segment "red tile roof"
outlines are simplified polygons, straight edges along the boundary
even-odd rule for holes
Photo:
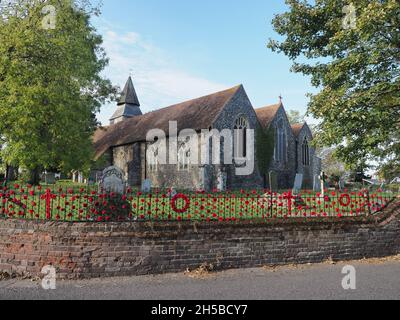
[[[295,124],[291,126],[292,128],[293,134],[294,132],[295,137],[298,137],[305,125],[305,123],[298,123],[300,124]]]
[[[280,108],[283,107],[282,102],[278,104],[272,105],[261,108],[255,110],[256,113],[260,123],[264,128],[268,128],[272,122],[275,118]]]

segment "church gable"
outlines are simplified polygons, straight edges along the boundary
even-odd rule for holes
[[[236,92],[229,101],[224,107],[220,114],[217,118],[212,127],[219,130],[228,129],[234,129],[237,120],[241,118],[247,122],[246,128],[255,130],[258,125],[258,119],[254,109],[248,96],[243,86],[241,85]]]
[[[301,124],[296,124],[292,125],[292,131],[296,139],[297,140],[298,140],[303,137],[307,137],[310,141],[313,140],[313,134],[310,128],[307,123],[299,123]]]

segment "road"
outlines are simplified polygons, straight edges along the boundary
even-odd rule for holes
[[[347,299],[400,299],[400,262],[398,258],[394,260],[365,262],[356,262],[340,263],[335,265],[326,263],[317,265],[280,267],[240,270],[233,270],[212,274],[199,275],[189,274],[175,274],[121,278],[100,279],[80,281],[58,281],[56,290],[47,291],[42,289],[40,282],[33,282],[29,280],[8,280],[0,282],[0,299],[6,300],[23,299],[38,299],[51,300],[55,299],[70,300],[105,299],[130,300],[258,300],[293,299],[297,300],[312,299],[332,299],[336,300]],[[342,286],[342,279],[346,276],[341,273],[344,266],[350,264],[356,268],[356,290],[344,290]]]

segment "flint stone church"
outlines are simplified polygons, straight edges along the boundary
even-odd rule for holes
[[[96,152],[96,159],[102,159],[106,166],[115,166],[121,169],[129,186],[140,187],[145,180],[150,180],[154,188],[172,188],[190,190],[204,190],[223,189],[230,190],[250,188],[270,188],[270,179],[259,172],[272,172],[276,177],[277,189],[292,189],[297,174],[303,174],[303,187],[312,189],[314,177],[320,174],[321,162],[311,144],[314,136],[306,123],[291,125],[281,100],[278,104],[254,109],[242,84],[236,87],[144,114],[142,114],[139,101],[131,77],[129,77],[109,126],[99,127],[94,136],[94,144]],[[254,171],[248,176],[236,176],[235,161],[225,166],[222,156],[221,164],[194,165],[190,163],[190,152],[184,142],[178,142],[178,164],[157,164],[158,150],[152,150],[153,142],[146,141],[148,130],[159,129],[168,134],[170,121],[177,122],[178,132],[185,129],[193,129],[199,133],[206,129],[228,130],[245,132],[250,129],[264,128],[266,130],[272,129],[275,134],[273,156],[268,170],[260,170],[256,161]],[[238,145],[237,149],[244,149]]]

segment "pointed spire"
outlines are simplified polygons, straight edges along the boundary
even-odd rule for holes
[[[283,98],[281,94],[279,96],[279,103],[282,104],[283,100]]]
[[[123,91],[119,100],[117,109],[114,113],[110,120],[110,124],[114,124],[125,120],[133,117],[143,115],[140,108],[140,104],[135,90],[133,84],[131,76],[129,76]]]
[[[131,76],[130,75],[126,83],[118,104],[119,105],[129,104],[135,106],[140,106],[140,104],[134,87],[133,84]]]

